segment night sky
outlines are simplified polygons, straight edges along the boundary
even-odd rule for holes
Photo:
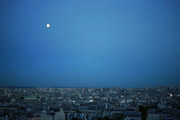
[[[131,87],[176,86],[180,86],[180,0],[0,0],[0,86],[15,86],[26,87],[24,86],[41,87]],[[46,28],[46,24],[51,24],[50,28]]]

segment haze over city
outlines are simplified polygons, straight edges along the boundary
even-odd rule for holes
[[[0,34],[0,86],[37,87],[124,87],[132,88],[137,87],[174,86],[180,86],[180,31],[180,0],[69,0],[71,1],[63,0],[0,0],[0,21],[1,25]]]

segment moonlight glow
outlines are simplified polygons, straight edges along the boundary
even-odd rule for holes
[[[48,27],[46,28],[50,28],[50,24],[45,25]]]

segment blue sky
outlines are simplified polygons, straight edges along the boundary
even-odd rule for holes
[[[5,1],[0,1],[0,21],[1,25],[0,34],[0,80],[1,86],[41,86],[78,87],[134,87],[157,86],[176,86],[180,85],[180,47],[180,0],[90,0],[15,0],[7,0]],[[47,23],[51,24],[50,29],[46,28]]]

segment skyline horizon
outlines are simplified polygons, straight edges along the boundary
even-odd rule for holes
[[[0,86],[0,88],[83,88],[81,89],[86,88],[84,89],[92,88],[96,88],[94,89],[98,88],[97,89],[103,88],[101,89],[106,88],[114,88],[129,89],[134,89],[149,88],[180,88],[180,86],[169,86],[171,85],[167,86],[160,86],[156,85],[158,86],[148,86],[134,87],[130,87],[116,86],[102,87],[94,87],[96,86],[92,87],[78,86]]]

